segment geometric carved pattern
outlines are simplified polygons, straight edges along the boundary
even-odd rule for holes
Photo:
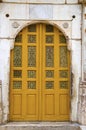
[[[52,25],[46,25],[46,32],[50,32],[48,33],[53,32],[54,32],[54,29]]]
[[[68,66],[68,62],[67,51],[67,47],[63,46],[61,46],[60,49],[60,67],[67,67]]]
[[[53,89],[54,87],[54,81],[46,81],[46,89]]]
[[[27,82],[27,88],[30,89],[36,89],[36,81],[31,81]]]
[[[47,70],[46,73],[46,78],[54,78],[54,71],[52,70]]]
[[[60,78],[68,78],[68,71],[64,70],[61,70],[60,73]]]
[[[36,32],[36,24],[31,24],[33,25],[29,25],[28,28],[28,32]]]
[[[22,47],[20,46],[15,46],[14,49],[14,60],[13,58],[14,67],[21,67],[22,65]]]
[[[28,38],[28,43],[36,43],[36,35],[29,35]]]
[[[53,43],[54,41],[54,37],[51,35],[47,35],[46,38],[46,43]]]
[[[46,59],[46,67],[53,67],[54,65],[54,47],[51,46],[47,46],[46,49],[46,57],[45,55]]]
[[[59,42],[60,40],[60,43],[66,43],[66,39],[64,35],[60,35],[59,38],[60,38]]]
[[[13,89],[21,89],[22,87],[22,82],[20,81],[13,81]]]
[[[34,46],[29,46],[28,49],[28,66],[31,67],[36,67],[36,47]]]
[[[28,78],[36,78],[36,71],[32,70],[29,70],[28,73]]]
[[[22,42],[22,35],[17,35],[15,39],[15,42],[20,43]]]
[[[21,78],[22,76],[22,71],[20,70],[14,70],[14,75],[13,73],[14,78]]]
[[[60,81],[60,89],[67,89],[68,87],[68,82],[66,81]]]

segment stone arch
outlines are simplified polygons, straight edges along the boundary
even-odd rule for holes
[[[59,21],[46,21],[42,20],[40,21],[27,21],[20,25],[18,24],[20,23],[16,22],[12,23],[17,25],[17,28],[15,34],[14,32],[13,38],[15,39],[15,38],[22,29],[32,24],[42,23],[47,24],[49,24],[56,27],[58,29],[63,33],[67,41],[68,50],[71,50],[71,45],[70,47],[71,43],[71,22]],[[14,47],[10,48],[13,49],[13,48]],[[15,40],[14,40],[14,41],[15,41]]]

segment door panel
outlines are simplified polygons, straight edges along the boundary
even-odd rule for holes
[[[15,44],[14,48],[11,53],[11,68],[10,97],[10,120],[17,121],[64,121],[69,120],[70,107],[70,57],[69,52],[67,48],[66,40],[64,36],[58,29],[51,25],[47,24],[32,24],[22,30],[18,35],[15,40]]]
[[[22,113],[22,108],[21,110],[22,103],[22,99],[21,94],[16,95],[18,94],[15,95],[14,93],[13,98],[13,102],[14,100],[13,105],[13,114],[16,115],[21,115]]]
[[[36,98],[37,98],[36,95],[32,94],[29,95],[28,94],[26,98],[27,102],[27,115],[36,115],[36,103],[37,105]],[[34,107],[33,108],[33,106],[34,106]]]
[[[54,100],[55,102],[55,98],[54,94],[46,94],[45,97],[46,101],[45,99],[45,114],[48,115],[54,115],[55,113],[55,105]]]

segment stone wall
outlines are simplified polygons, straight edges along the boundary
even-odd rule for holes
[[[80,82],[79,95],[79,104],[78,109],[79,111],[78,116],[78,120],[80,124],[86,125],[86,82],[82,82],[81,84]]]
[[[81,125],[82,124],[86,125],[86,5],[84,4],[83,3],[83,8],[82,23],[82,75],[79,88],[79,96],[78,111],[78,121]]]
[[[2,90],[2,81],[0,80],[0,122],[2,122],[2,93],[1,92],[2,92],[1,88]]]

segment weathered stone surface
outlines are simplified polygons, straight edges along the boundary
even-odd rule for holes
[[[86,124],[86,82],[82,82],[80,83],[79,94],[79,100],[78,107],[79,105],[78,112],[78,117],[79,123],[84,124]]]
[[[23,3],[52,3],[65,4],[65,0],[3,0],[3,2],[10,2]]]
[[[20,3],[18,2],[23,3],[28,1],[26,0],[3,0],[3,2],[15,2]]]
[[[2,122],[2,80],[0,80],[0,122]]]
[[[11,123],[9,124],[0,126],[0,130],[81,130],[79,126],[76,124],[72,124],[74,125],[67,123],[69,124],[65,123],[60,124],[62,123],[14,123],[16,124]]]
[[[30,10],[30,17],[29,15],[30,19],[52,19],[53,17],[53,6],[51,5],[41,5],[41,7],[39,3],[38,5],[31,5],[29,6]],[[40,13],[39,14],[39,12],[40,12]]]
[[[72,50],[71,54],[72,56],[72,62],[71,60],[72,64],[71,62],[72,68],[72,73],[73,77],[72,82],[71,88],[72,86],[72,93],[71,97],[72,95],[71,100],[72,102],[71,106],[72,110],[71,108],[72,114],[73,119],[71,120],[75,120],[77,117],[77,113],[76,115],[78,107],[77,105],[78,101],[78,87],[77,87],[79,84],[79,77],[81,77],[81,70],[80,72],[81,66],[81,41],[79,40],[72,40]]]
[[[66,0],[66,2],[72,4],[77,3],[78,5],[78,0]]]

